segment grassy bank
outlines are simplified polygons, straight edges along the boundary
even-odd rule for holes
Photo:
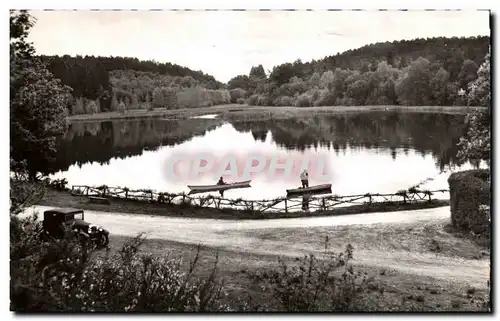
[[[119,119],[133,119],[162,117],[171,118],[184,118],[204,115],[209,114],[220,114],[223,118],[228,119],[238,118],[246,119],[255,117],[260,119],[265,117],[274,118],[282,118],[295,117],[303,115],[353,112],[374,111],[424,112],[429,113],[466,114],[482,107],[450,106],[342,106],[320,107],[267,107],[232,104],[209,107],[171,110],[173,109],[160,108],[152,110],[138,109],[130,110],[125,113],[114,112],[80,115],[74,115],[67,118],[70,122],[91,121],[99,121]]]
[[[388,253],[387,257],[409,254],[416,257],[432,257],[444,261],[458,259],[488,259],[490,252],[449,231],[447,219],[438,222],[391,225],[361,226],[328,228],[294,229],[292,233],[288,230],[245,231],[258,241],[280,240],[289,244],[307,244],[321,251],[324,246],[324,235],[328,235],[331,247],[344,246],[348,241],[354,248],[354,268],[361,275],[366,275],[369,280],[367,292],[363,294],[359,304],[364,311],[372,310],[379,311],[485,311],[481,303],[488,291],[487,286],[473,286],[466,281],[451,278],[433,277],[401,270],[396,266],[373,265],[355,263],[361,253],[367,251]],[[266,275],[278,267],[278,255],[259,255],[202,246],[197,271],[198,276],[207,277],[214,265],[216,254],[218,254],[219,275],[224,279],[228,303],[241,309],[244,301],[248,302],[248,296],[253,298],[251,305],[266,309],[272,307],[275,302],[261,287],[255,280],[254,275]],[[196,255],[196,246],[163,240],[151,239],[143,243],[142,251],[156,255],[165,255],[182,256],[184,261],[184,269],[188,269],[190,260]],[[119,236],[111,236],[111,251],[117,251],[128,238]],[[282,261],[290,265],[295,265],[295,257],[280,253]],[[418,266],[422,263],[417,259],[412,264]],[[230,231],[237,236],[238,231]],[[279,251],[285,253],[286,247]],[[436,250],[436,243],[441,250]]]
[[[177,217],[209,218],[218,219],[262,219],[303,217],[320,216],[329,216],[376,212],[385,212],[431,208],[445,206],[449,205],[449,200],[434,200],[430,202],[426,202],[410,204],[398,203],[375,203],[371,205],[357,205],[334,209],[330,211],[302,212],[304,211],[291,212],[269,213],[259,213],[245,210],[223,209],[208,208],[185,205],[177,205],[161,204],[138,201],[118,199],[112,199],[109,205],[89,203],[89,198],[82,196],[72,196],[69,192],[59,191],[52,189],[48,189],[39,204],[40,205],[60,207],[71,207],[80,208],[86,210],[92,210],[110,212],[120,212],[134,214],[142,214]]]

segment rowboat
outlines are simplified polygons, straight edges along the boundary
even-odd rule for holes
[[[320,185],[312,186],[305,188],[287,189],[287,194],[298,194],[309,193],[309,192],[313,193],[318,191],[331,190],[331,184],[324,184]]]
[[[251,180],[246,180],[248,181],[245,181],[230,183],[222,185],[188,185],[188,188],[191,190],[190,193],[211,192],[209,191],[223,191],[228,189],[243,188],[250,187],[250,184]]]

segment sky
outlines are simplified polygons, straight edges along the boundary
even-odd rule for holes
[[[155,60],[159,62],[170,62],[212,75],[219,81],[226,82],[237,75],[248,74],[252,66],[263,65],[266,71],[277,65],[299,59],[305,62],[353,49],[372,43],[417,38],[490,35],[489,12],[472,10],[462,11],[297,11],[266,11],[89,11],[31,11],[38,20],[29,37],[39,54],[54,55],[90,55],[135,57],[142,60]]]

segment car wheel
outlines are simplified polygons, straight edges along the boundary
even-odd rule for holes
[[[101,235],[98,242],[98,246],[101,248],[103,248],[107,246],[109,242],[109,241],[108,237],[104,234],[101,234]]]
[[[103,246],[107,246],[109,243],[109,239],[107,235],[103,234],[103,239],[104,243],[103,241]]]

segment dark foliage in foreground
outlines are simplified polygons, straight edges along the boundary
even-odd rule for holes
[[[19,221],[12,218],[11,229],[11,239],[11,310],[22,312],[48,312],[63,311],[67,312],[90,311],[116,312],[131,311],[153,312],[166,311],[214,311],[228,309],[219,302],[222,296],[222,285],[216,277],[216,266],[208,278],[198,279],[193,276],[196,266],[196,258],[191,264],[191,268],[187,271],[181,270],[181,259],[138,253],[142,238],[139,236],[125,243],[120,252],[113,254],[109,251],[102,253],[98,252],[88,244],[76,239],[40,242],[40,225],[33,218]]]
[[[448,181],[450,189],[450,194],[451,216],[453,226],[463,231],[489,235],[490,231],[490,221],[491,183],[490,171],[486,169],[481,169],[477,170],[472,170],[454,173],[449,177]]]
[[[353,249],[349,244],[345,252],[335,253],[326,250],[320,259],[311,254],[302,258],[296,258],[296,265],[290,265],[279,259],[278,267],[269,272],[259,273],[250,273],[255,283],[263,286],[263,292],[269,296],[266,301],[270,303],[264,306],[250,307],[254,309],[269,311],[307,312],[330,311],[358,311],[363,309],[359,299],[371,281],[365,276],[355,272],[348,262],[352,259]]]
[[[34,200],[29,195],[44,195],[43,185],[31,183],[26,175],[17,175],[11,190],[10,241],[10,289],[11,311],[22,312],[135,311],[139,312],[228,311],[239,309],[229,305],[222,281],[217,274],[217,256],[212,270],[204,277],[196,277],[196,271],[200,248],[187,268],[181,258],[167,255],[153,255],[139,251],[144,238],[140,235],[126,242],[118,252],[99,251],[84,239],[79,238],[68,230],[65,239],[57,240],[43,235],[41,222],[36,215],[21,214]],[[353,254],[349,247],[346,253],[327,257],[320,261],[313,258],[301,261],[298,268],[281,262],[280,266],[271,271],[272,278],[263,278],[259,280],[281,300],[265,308],[267,310],[290,311],[318,310],[325,311],[342,311],[354,307],[359,294],[364,288],[363,283],[356,283],[357,278],[348,263]],[[261,309],[247,304],[246,309],[256,310]],[[346,270],[340,278],[336,276],[342,268]],[[304,274],[306,263],[309,273]]]
[[[217,258],[209,275],[202,278],[195,276],[200,248],[187,268],[180,258],[167,255],[156,255],[140,252],[140,246],[144,239],[141,235],[126,242],[119,252],[99,251],[84,240],[72,236],[71,232],[67,231],[67,239],[60,240],[43,238],[41,224],[36,215],[22,218],[12,213],[10,228],[10,276],[11,310],[18,312],[75,312],[110,311],[115,312],[126,311],[147,312],[230,311],[236,308],[228,304],[222,281],[217,274]],[[297,267],[280,262],[279,266],[266,277],[256,278],[279,300],[264,308],[271,311],[336,311],[353,310],[359,293],[367,286],[360,282],[348,262],[352,257],[352,249],[348,248],[346,252],[318,260],[312,256],[300,261]],[[247,305],[245,309],[258,310],[263,308]],[[346,271],[342,275],[341,267]]]

